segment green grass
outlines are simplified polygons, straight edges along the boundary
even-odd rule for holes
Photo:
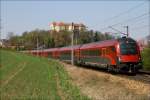
[[[144,69],[146,70],[150,70],[150,48],[145,48],[142,53],[143,63]]]
[[[63,99],[68,100],[87,100],[88,98],[80,93],[79,89],[71,83],[70,78],[65,70],[64,71],[63,65],[59,64],[59,62],[53,60],[49,60],[45,58],[35,57],[28,55],[23,54],[14,52],[1,50],[0,53],[1,60],[0,65],[0,76],[1,86],[0,90],[1,100],[12,99],[30,99],[59,100]]]

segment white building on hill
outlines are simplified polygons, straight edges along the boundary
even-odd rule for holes
[[[50,24],[50,30],[53,31],[59,32],[62,31],[66,30],[64,31],[71,31],[74,29],[72,28],[79,30],[79,31],[83,31],[86,30],[86,26],[84,24],[80,23],[81,24],[74,23],[72,27],[72,23],[68,23],[58,22],[54,22]]]

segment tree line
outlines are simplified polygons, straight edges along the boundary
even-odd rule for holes
[[[62,31],[58,32],[46,30],[41,30],[37,29],[29,32],[23,32],[21,36],[18,35],[14,35],[14,33],[9,33],[7,37],[8,37],[8,41],[9,45],[14,46],[15,46],[17,50],[30,50],[37,49],[38,46],[38,49],[44,49],[58,47],[68,46],[71,45],[71,36],[73,32],[67,31]],[[75,45],[79,44],[83,44],[93,42],[106,40],[114,38],[112,35],[106,33],[104,34],[98,31],[88,30],[86,31],[78,31],[74,32],[74,43]]]

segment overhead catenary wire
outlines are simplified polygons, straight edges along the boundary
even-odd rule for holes
[[[131,28],[131,30],[141,29],[142,28],[150,26],[148,25],[144,25],[140,26]]]
[[[144,16],[146,17],[142,17],[142,19],[138,20],[140,19],[136,20],[135,21],[134,23],[128,22],[130,26],[131,25],[136,24],[136,23],[141,24],[145,22],[147,22],[147,21],[149,18],[149,16]]]
[[[149,13],[145,13],[136,17],[131,18],[121,22],[111,25],[112,26],[114,26],[125,23],[125,22],[129,22],[130,20],[130,22],[135,20],[136,19],[140,18],[144,16],[149,15],[150,11]]]
[[[134,11],[137,8],[141,7],[142,6],[145,4],[145,1],[123,12],[120,13],[110,18],[103,20],[102,22],[110,22],[111,20],[113,20],[121,16],[127,14],[130,12]],[[98,25],[94,25],[93,27]],[[92,26],[91,27],[92,27]]]
[[[145,3],[144,1],[143,3],[141,3],[127,10],[116,15],[108,19],[104,20],[104,22],[113,20],[123,15],[128,14],[128,13],[133,11],[139,7],[143,6]]]
[[[140,18],[144,16],[149,15],[150,11],[149,13],[144,13],[138,16],[125,20],[121,22],[119,22],[115,24],[105,27],[100,29],[101,31],[107,29],[111,26],[111,27],[116,26],[122,24],[126,23],[124,22],[129,22],[130,21],[131,22],[135,20],[136,19]]]

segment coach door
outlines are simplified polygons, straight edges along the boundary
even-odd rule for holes
[[[106,54],[106,48],[102,48],[102,56],[105,56]]]
[[[102,64],[106,64],[106,48],[102,48],[102,60],[101,58]]]

